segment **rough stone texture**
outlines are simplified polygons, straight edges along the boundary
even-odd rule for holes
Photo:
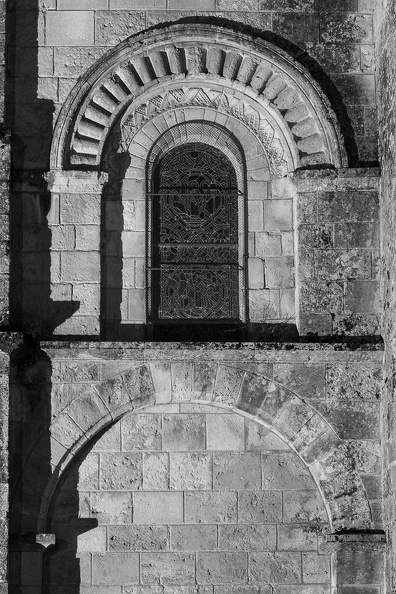
[[[395,307],[396,303],[394,285],[396,265],[395,256],[395,208],[394,204],[395,190],[395,147],[392,134],[396,123],[396,115],[394,99],[396,90],[393,72],[396,65],[394,47],[396,37],[395,16],[395,5],[391,2],[383,0],[376,5],[376,36],[378,41],[377,56],[378,78],[380,104],[379,109],[379,132],[381,140],[380,151],[381,155],[382,177],[381,183],[382,261],[383,279],[381,299],[383,308],[382,331],[385,343],[384,374],[384,383],[382,395],[383,472],[384,480],[384,516],[387,538],[386,565],[385,569],[386,583],[386,591],[392,591],[396,584],[396,546],[394,536],[396,518],[394,512],[395,489],[394,484],[395,462],[395,412],[394,408],[395,346],[396,329],[395,324]]]
[[[82,532],[78,525],[85,521],[84,533],[78,536],[78,556],[92,552],[92,578],[87,578],[85,586],[128,586],[141,584],[141,592],[153,592],[154,585],[172,587],[174,592],[190,592],[189,585],[200,584],[199,592],[213,592],[212,588],[240,585],[242,592],[266,592],[267,585],[318,583],[331,585],[328,573],[329,555],[321,554],[319,562],[315,564],[319,541],[316,534],[328,525],[324,506],[309,471],[292,451],[280,453],[262,446],[261,452],[249,452],[250,439],[248,432],[232,434],[227,430],[222,452],[208,452],[203,441],[196,442],[193,452],[189,451],[191,444],[184,437],[189,426],[212,430],[213,423],[225,428],[236,426],[236,418],[244,419],[217,409],[204,414],[198,405],[196,412],[171,415],[154,408],[150,414],[132,412],[111,428],[112,434],[125,435],[129,428],[140,428],[135,434],[136,448],[131,434],[122,443],[138,454],[125,454],[110,448],[115,439],[104,434],[95,444],[95,455],[100,457],[100,481],[88,482],[81,470],[92,453],[67,472],[67,477],[58,488],[50,528],[71,544],[73,536]],[[160,444],[161,451],[156,453],[170,458],[167,484],[156,492],[136,481],[136,472],[140,475],[141,467],[138,457],[154,455],[151,451],[153,431],[156,436],[154,445]],[[73,570],[66,578],[56,577],[57,555],[49,560],[48,571],[53,584],[74,586]],[[315,532],[304,532],[304,525],[315,517]],[[168,441],[170,419],[172,419],[172,439]],[[100,525],[92,530],[88,524],[94,520]],[[143,474],[151,471],[143,461]],[[67,500],[69,512],[65,517],[64,504]]]

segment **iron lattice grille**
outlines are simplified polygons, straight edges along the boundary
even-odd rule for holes
[[[149,306],[150,321],[164,323],[190,322],[225,323],[236,322],[239,318],[238,212],[238,192],[235,171],[229,160],[218,150],[201,143],[189,143],[167,153],[154,170],[153,186],[155,191],[150,194],[151,228],[151,258],[149,264],[149,285],[151,289],[151,302]]]

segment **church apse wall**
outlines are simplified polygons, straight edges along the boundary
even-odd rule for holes
[[[202,0],[193,7],[184,0],[48,0],[37,8],[21,1],[9,7],[8,124],[12,132],[11,267],[11,328],[24,332],[24,344],[11,355],[10,439],[10,533],[9,578],[11,594],[225,594],[383,594],[385,534],[382,511],[380,402],[382,359],[379,286],[380,216],[374,59],[373,4],[367,0],[349,0],[329,6],[323,1]],[[188,221],[188,236],[200,245],[194,252],[177,239],[181,220]],[[201,194],[210,195],[212,202],[203,206]]]

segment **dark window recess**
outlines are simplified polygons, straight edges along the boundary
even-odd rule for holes
[[[238,234],[238,193],[236,173],[230,161],[219,150],[202,143],[189,143],[169,151],[156,165],[153,170],[152,191],[149,195],[149,220],[148,297],[148,322],[152,329],[152,339],[158,340],[240,340]]]

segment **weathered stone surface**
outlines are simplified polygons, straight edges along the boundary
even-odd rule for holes
[[[183,520],[183,512],[184,508],[183,503],[183,492],[136,492],[133,496],[133,521],[137,524],[180,524]]]
[[[229,583],[245,583],[247,574],[247,554],[241,552],[237,553],[231,552],[213,552],[209,553],[198,553],[197,558],[197,579],[199,583],[210,583],[214,584]]]
[[[143,479],[142,458],[142,454],[126,453],[103,453],[101,456],[101,469],[100,473],[101,479],[101,488],[105,489],[122,490],[133,490],[141,488]]]
[[[204,523],[214,523],[218,522],[225,523],[235,523],[237,519],[237,493],[232,491],[227,492],[215,491],[214,492],[190,493],[186,493],[185,502],[185,518],[187,522]]]
[[[254,582],[260,582],[278,584],[287,583],[291,584],[296,583],[300,583],[301,569],[301,559],[299,553],[285,552],[279,552],[271,553],[263,552],[259,553],[251,553],[249,560],[249,578]]]
[[[145,12],[131,10],[127,11],[118,11],[112,12],[99,10],[96,12],[95,27],[95,41],[97,45],[111,46],[119,42],[126,37],[143,29],[145,25]]]
[[[254,526],[250,525],[225,525],[219,527],[219,545],[220,549],[241,551],[246,550],[252,551],[259,550],[274,550],[276,547],[276,533],[275,526],[266,524]]]
[[[139,583],[139,556],[135,553],[119,553],[113,552],[111,553],[95,554],[92,559],[93,579],[93,584],[103,585]]]
[[[200,415],[182,415],[165,415],[163,419],[163,444],[164,448],[172,450],[186,449],[189,450],[198,450],[205,447],[205,417]]]
[[[162,420],[160,415],[131,414],[125,417],[122,421],[121,429],[122,447],[123,451],[144,450],[157,450],[161,449],[162,435]]]
[[[209,490],[212,486],[213,481],[212,472],[212,456],[208,453],[170,452],[170,489],[177,490]]]
[[[194,551],[200,551],[217,550],[217,525],[180,525],[180,526],[171,526],[171,549],[175,550]]]
[[[108,541],[109,539],[109,549],[112,551],[161,551],[169,549],[169,529],[165,526],[129,526],[127,527],[113,527],[109,528]]]
[[[146,584],[154,584],[158,583],[178,585],[181,581],[186,584],[195,582],[195,555],[186,553],[143,553],[141,556],[141,581]]]
[[[95,492],[91,493],[91,499],[90,503],[92,516],[98,520],[99,524],[129,524],[132,519],[132,507],[131,494],[127,492],[118,492],[113,491],[109,492]]]

